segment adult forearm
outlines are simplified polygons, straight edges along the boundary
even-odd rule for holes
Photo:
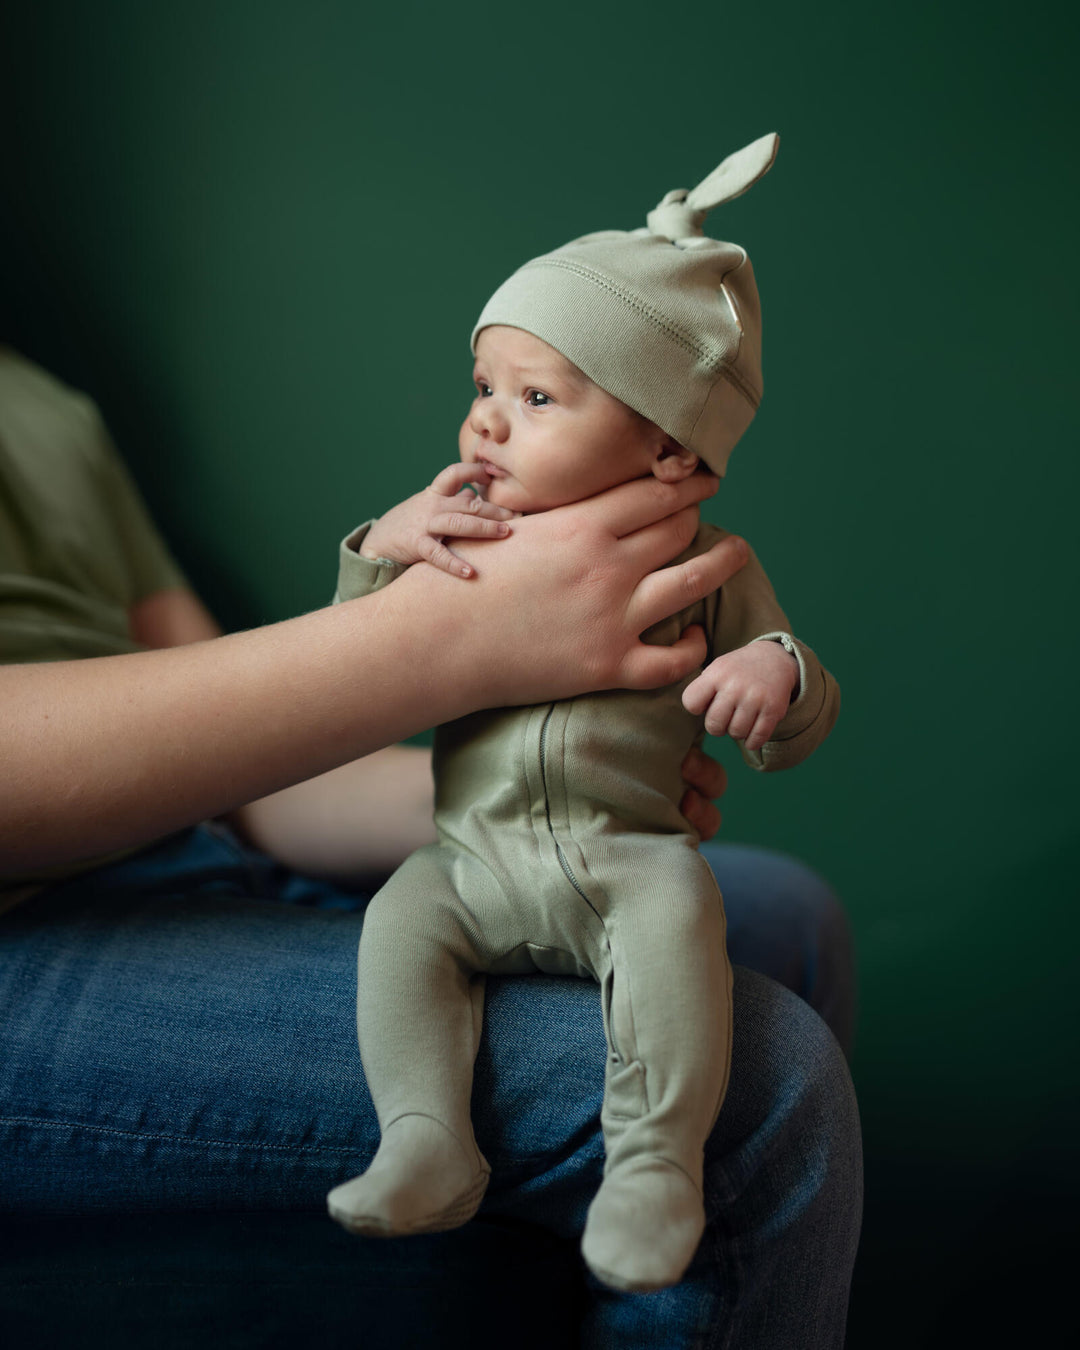
[[[482,706],[543,701],[606,687],[650,687],[680,679],[702,659],[705,643],[700,630],[669,649],[640,644],[639,633],[722,584],[745,560],[745,544],[729,539],[708,554],[666,569],[663,564],[686,548],[696,529],[694,503],[711,490],[711,482],[662,485],[644,479],[567,508],[520,520],[508,540],[462,546],[477,571],[468,583],[421,563],[380,592],[259,630],[163,650],[116,657],[0,669],[0,870],[9,874],[80,860],[142,843],[209,816],[219,815]]]
[[[348,883],[379,884],[417,848],[436,840],[433,816],[434,792],[430,750],[397,744],[248,804],[230,816],[230,821],[249,841],[295,870]]]
[[[434,681],[430,628],[422,645],[403,614],[387,614],[387,600],[375,597],[258,630],[167,650],[73,662],[0,668],[4,772],[0,777],[0,869],[8,874],[69,862],[142,843],[203,818],[217,815],[351,760],[467,709],[472,681]]]

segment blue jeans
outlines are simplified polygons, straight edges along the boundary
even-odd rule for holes
[[[330,1298],[345,1302],[344,1323],[371,1350],[477,1343],[466,1330],[500,1301],[480,1280],[461,1308],[423,1309],[413,1294],[431,1273],[475,1271],[486,1224],[498,1261],[515,1259],[540,1325],[547,1301],[566,1299],[582,1346],[804,1350],[841,1346],[861,1210],[861,1149],[853,1090],[838,1040],[851,1036],[851,982],[846,924],[828,888],[798,863],[756,850],[722,846],[706,849],[725,896],[730,950],[736,969],[732,1082],[705,1158],[708,1231],[682,1284],[652,1295],[621,1295],[584,1279],[575,1248],[604,1163],[599,1121],[605,1052],[598,993],[588,982],[542,976],[489,980],[485,1030],[476,1070],[474,1108],[478,1141],[494,1172],[480,1217],[459,1233],[390,1242],[352,1238],[321,1217],[326,1190],[367,1166],[379,1137],[361,1073],[354,1031],[355,955],[365,898],[288,873],[216,828],[202,826],[110,867],[53,887],[0,919],[0,1214],[12,1258],[31,1261],[43,1233],[110,1233],[109,1220],[141,1224],[150,1242],[190,1242],[204,1276],[224,1279],[249,1241],[286,1280],[316,1250],[315,1272],[292,1290],[315,1344],[339,1343],[318,1333]],[[158,1296],[177,1319],[200,1293],[188,1265]],[[215,1346],[288,1344],[272,1332],[228,1339],[220,1326]]]

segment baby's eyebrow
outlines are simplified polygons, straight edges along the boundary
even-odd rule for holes
[[[535,365],[528,363],[520,364],[508,362],[507,367],[517,379],[525,383],[543,385],[563,380],[583,387],[587,382],[587,377],[575,366],[568,362],[558,365]],[[478,364],[474,369],[474,381],[480,376],[481,368]]]

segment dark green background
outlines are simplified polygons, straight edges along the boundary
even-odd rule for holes
[[[96,396],[191,576],[230,625],[273,619],[324,603],[333,586],[336,540],[351,524],[415,490],[455,455],[454,431],[469,398],[468,330],[486,295],[520,261],[592,228],[637,226],[666,188],[692,185],[730,151],[775,127],[783,140],[770,178],[711,219],[715,231],[750,247],[764,301],[767,398],[709,515],[752,539],[795,623],[841,679],[845,711],[830,744],[794,775],[768,780],[733,771],[726,833],[796,851],[834,880],[849,906],[859,946],[861,1019],[855,1069],[865,1126],[868,1202],[849,1344],[861,1348],[1043,1342],[1037,1324],[1064,1295],[1064,1240],[1077,1226],[1076,912],[1074,547],[1077,235],[1072,7],[943,4],[575,5],[466,9],[399,3],[370,18],[359,4],[36,0],[0,26],[5,152],[0,272],[10,339]]]

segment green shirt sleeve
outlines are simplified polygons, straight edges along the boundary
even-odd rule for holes
[[[127,626],[129,606],[155,592],[186,585],[183,575],[156,529],[92,402],[8,349],[0,348],[0,662],[40,661],[119,653],[136,649]]]

